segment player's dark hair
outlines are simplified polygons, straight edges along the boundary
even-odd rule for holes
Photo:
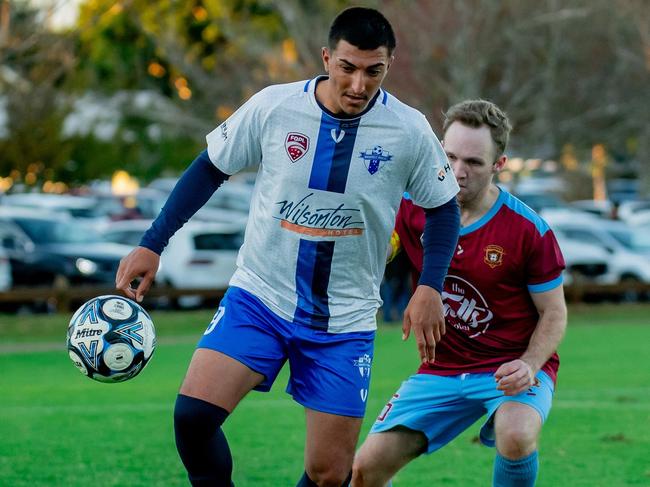
[[[450,107],[445,114],[445,118],[443,126],[443,132],[444,134],[452,123],[457,121],[465,125],[475,128],[485,125],[490,129],[491,136],[496,146],[496,158],[500,157],[505,151],[509,139],[509,135],[512,127],[506,114],[496,105],[489,101],[478,99],[476,100],[466,100]]]
[[[362,50],[373,50],[382,47],[386,47],[390,56],[397,45],[391,24],[380,12],[374,9],[361,7],[352,7],[341,11],[333,21],[330,28],[328,39],[329,50],[334,50],[341,39]]]

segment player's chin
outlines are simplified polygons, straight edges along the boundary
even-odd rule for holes
[[[360,99],[345,97],[342,107],[346,115],[358,115],[366,109],[368,103],[366,99]]]

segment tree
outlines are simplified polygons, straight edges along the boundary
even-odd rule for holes
[[[45,179],[54,178],[67,162],[71,149],[69,144],[61,143],[60,136],[63,121],[69,110],[68,103],[57,95],[67,83],[75,65],[70,40],[67,36],[56,35],[46,30],[39,19],[36,11],[23,2],[11,2],[3,1],[0,10],[0,86],[8,120],[6,136],[0,140],[0,174],[9,175],[15,180],[34,186]]]

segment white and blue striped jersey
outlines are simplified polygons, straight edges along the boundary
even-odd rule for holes
[[[224,122],[207,136],[209,158],[225,174],[233,174],[247,167],[259,165],[244,241],[230,285],[245,289],[256,296],[277,315],[287,320],[336,333],[376,329],[376,311],[381,304],[379,289],[385,266],[386,252],[402,195],[406,190],[416,204],[429,209],[445,203],[457,194],[458,187],[443,150],[423,115],[382,90],[366,110],[355,118],[338,119],[323,108],[315,98],[315,87],[319,78],[269,87],[257,93]]]

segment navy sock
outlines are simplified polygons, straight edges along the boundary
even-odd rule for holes
[[[220,427],[229,414],[225,409],[202,400],[179,394],[176,401],[174,413],[174,426],[177,449],[185,467],[191,484],[196,487],[232,487],[232,458],[227,441]]]
[[[305,471],[303,475],[296,486],[297,487],[317,487],[317,485],[314,481],[310,479]],[[352,472],[350,472],[346,480],[341,485],[341,487],[348,487],[352,477]]]
[[[517,460],[508,460],[497,453],[494,466],[493,483],[493,487],[534,487],[538,470],[538,453],[536,451],[528,456]]]

